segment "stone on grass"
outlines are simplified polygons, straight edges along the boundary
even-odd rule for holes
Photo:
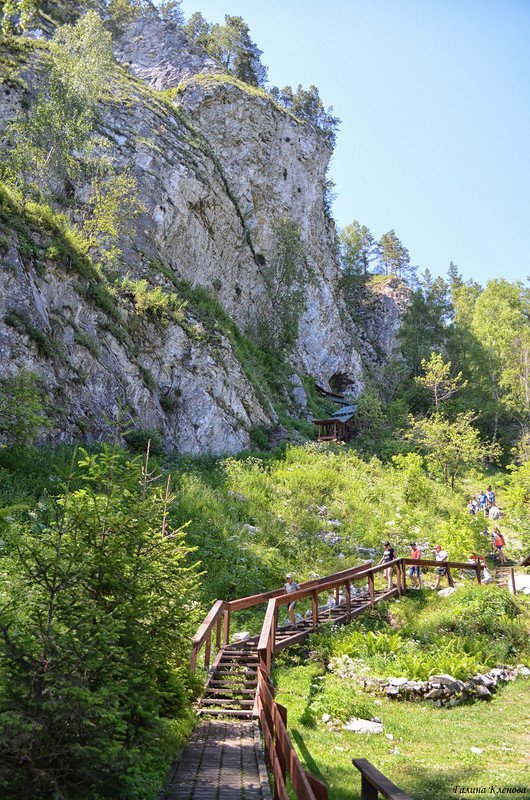
[[[239,642],[244,641],[249,638],[250,638],[250,632],[246,631],[241,631],[243,632],[237,632],[233,634],[232,641],[235,642]]]
[[[331,719],[331,715],[327,713],[324,713],[321,718],[323,723],[326,723],[330,721]]]
[[[480,755],[482,755],[484,751],[482,748],[475,747],[471,747],[470,750],[473,754]]]
[[[387,696],[395,696],[399,695],[399,687],[397,686],[389,686],[386,688],[386,692]]]
[[[427,693],[424,697],[425,700],[435,700],[441,696],[442,692],[443,691],[439,688],[433,688],[432,690]]]
[[[343,725],[343,730],[351,731],[362,734],[379,734],[383,732],[384,728],[383,723],[353,717],[348,722]]]
[[[478,697],[481,697],[487,699],[491,698],[491,693],[489,689],[485,686],[478,684],[476,687],[476,692]]]
[[[408,683],[408,679],[404,677],[389,677],[387,680],[389,685],[392,686],[397,686],[399,687],[404,685]]]
[[[438,595],[444,597],[452,595],[456,590],[454,587],[447,587],[443,589],[439,591],[438,590]]]

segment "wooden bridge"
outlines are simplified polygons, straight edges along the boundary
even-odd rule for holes
[[[298,644],[324,624],[348,624],[357,616],[382,601],[398,597],[406,592],[406,570],[409,565],[424,567],[441,565],[434,560],[401,558],[376,566],[369,562],[326,577],[301,583],[299,591],[287,594],[284,589],[230,601],[219,600],[215,602],[194,637],[192,646],[191,667],[195,671],[200,656],[208,675],[199,712],[204,719],[191,739],[165,796],[166,800],[269,800],[270,793],[265,764],[271,776],[274,800],[288,800],[287,784],[289,780],[297,800],[327,800],[327,786],[303,769],[287,731],[287,710],[275,700],[275,694],[270,678],[274,654],[291,645]],[[362,758],[353,763],[362,773],[362,800],[376,800],[379,792],[389,800],[411,800]],[[261,633],[238,643],[230,643],[231,615],[258,605],[266,606]],[[309,599],[311,607],[304,618],[295,625],[278,624],[281,605]],[[451,569],[473,571],[479,584],[484,564],[468,562],[445,562],[448,584],[452,585]],[[375,576],[390,567],[395,581],[391,589],[375,589]],[[329,597],[324,605],[319,605],[319,597],[323,593]]]

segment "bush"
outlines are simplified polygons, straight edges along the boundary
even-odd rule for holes
[[[152,455],[162,455],[164,452],[164,442],[161,433],[155,429],[136,429],[127,433],[124,438],[130,450],[134,453],[142,454],[147,452],[148,444]]]
[[[30,371],[21,370],[0,380],[0,435],[7,443],[24,447],[32,444],[44,428],[49,427],[50,423],[45,416],[41,390],[38,376]]]

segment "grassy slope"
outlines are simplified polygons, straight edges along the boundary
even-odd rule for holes
[[[312,681],[323,670],[317,664],[279,668],[275,676],[279,686],[278,701],[287,706],[290,734],[306,769],[326,782],[330,791],[330,800],[360,800],[360,779],[351,762],[352,758],[366,758],[416,800],[444,800],[453,795],[454,785],[477,786],[518,786],[528,784],[528,752],[530,748],[530,735],[527,722],[530,709],[530,680],[520,679],[501,690],[490,703],[481,702],[448,710],[434,708],[429,703],[411,704],[383,701],[378,712],[385,726],[385,734],[372,736],[330,731],[323,723],[311,728],[302,721]],[[471,746],[483,749],[483,754],[477,756],[470,751]],[[388,732],[394,736],[393,742],[385,738]]]

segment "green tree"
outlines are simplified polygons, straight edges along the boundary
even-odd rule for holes
[[[262,52],[251,38],[249,28],[242,17],[226,14],[224,25],[208,23],[200,12],[195,12],[183,28],[190,38],[199,44],[229,72],[244,82],[257,86],[265,86],[267,79],[267,68],[262,64],[261,59]]]
[[[436,413],[429,417],[417,419],[409,417],[409,429],[405,434],[405,439],[414,443],[425,456],[428,466],[433,474],[442,478],[443,482],[454,488],[455,480],[463,474],[465,470],[493,461],[500,455],[500,447],[496,444],[483,443],[477,428],[473,426],[474,416],[472,412],[456,415],[455,421],[449,421],[440,413]]]
[[[46,417],[38,375],[26,370],[21,370],[16,373],[11,374],[0,380],[0,439],[9,445],[24,446],[32,445],[44,428],[49,427],[49,422]]]
[[[25,191],[37,196],[54,194],[62,183],[73,181],[83,173],[87,163],[97,159],[96,149],[103,141],[93,133],[98,102],[106,95],[113,66],[112,43],[110,34],[105,30],[96,12],[88,12],[75,26],[67,25],[60,27],[50,44],[50,55],[39,93],[34,103],[9,126],[9,131],[15,140],[15,145],[9,156],[7,169],[11,179]]]
[[[467,385],[467,381],[462,381],[462,371],[455,376],[451,376],[451,361],[444,362],[442,355],[439,353],[432,352],[429,361],[422,359],[422,367],[424,375],[415,377],[416,384],[432,392],[436,411],[437,413],[440,407],[440,403],[448,399],[459,390]]]
[[[384,274],[390,275],[394,275],[412,283],[415,279],[416,275],[416,268],[411,265],[409,251],[405,248],[393,229],[382,235],[379,244],[380,263]]]
[[[487,355],[486,365],[492,386],[492,392],[499,386],[502,393],[502,400],[507,409],[514,415],[524,433],[530,430],[530,290],[519,283],[511,283],[503,279],[490,281],[478,297],[474,306],[471,326],[474,333],[482,344]]]
[[[275,85],[271,90],[271,95],[276,102],[282,105],[297,117],[316,126],[325,134],[331,146],[335,145],[337,131],[341,120],[334,116],[332,107],[325,108],[317,87],[313,84],[306,90],[299,84],[295,92],[290,85],[280,90]]]
[[[339,235],[342,267],[346,275],[366,276],[370,270],[372,263],[378,258],[377,244],[368,227],[359,223],[356,219],[353,222],[345,226],[341,231]]]
[[[5,34],[19,30],[24,31],[31,23],[38,8],[38,0],[0,0],[0,31]]]
[[[5,800],[39,800],[52,797],[116,800],[151,795],[156,790],[145,773],[148,762],[156,758],[167,732],[162,716],[183,716],[191,696],[187,668],[191,635],[197,623],[196,604],[197,574],[181,529],[173,530],[167,521],[174,498],[167,484],[150,472],[148,462],[138,458],[130,460],[108,446],[98,456],[82,452],[77,466],[68,477],[61,496],[45,505],[25,523],[14,523],[4,535],[3,557],[1,561],[0,618],[0,791]]]
[[[275,246],[273,254],[263,272],[269,296],[272,322],[262,334],[269,347],[288,353],[292,350],[296,342],[300,317],[305,307],[305,294],[304,285],[312,276],[306,264],[301,236],[300,226],[285,217],[281,217],[275,225]]]
[[[183,25],[185,20],[184,14],[181,7],[181,0],[165,0],[158,3],[158,8],[161,18],[164,20],[172,22],[178,25]]]

